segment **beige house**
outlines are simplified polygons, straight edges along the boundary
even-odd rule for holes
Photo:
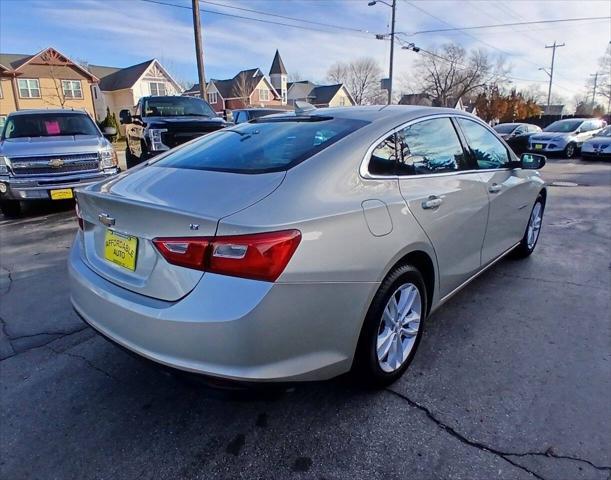
[[[91,86],[96,119],[100,121],[105,118],[107,107],[118,116],[121,109],[131,109],[141,97],[152,95],[181,95],[182,89],[179,84],[174,80],[157,59],[152,59],[145,62],[125,68],[92,65],[88,65],[88,70],[99,79],[99,84]]]
[[[91,86],[98,82],[98,78],[81,66],[53,48],[48,48],[33,55],[29,54],[0,54],[0,127],[4,122],[6,116],[13,111],[27,109],[54,108],[73,108],[87,111],[90,115],[94,116],[94,107]]]
[[[355,102],[349,92],[343,84],[325,85],[317,85],[309,81],[293,82],[288,84],[288,91],[287,95],[289,104],[294,105],[296,101],[305,101],[317,107],[331,107],[354,106]]]

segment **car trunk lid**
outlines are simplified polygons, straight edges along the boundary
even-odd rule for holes
[[[131,171],[113,180],[77,192],[80,214],[85,221],[84,236],[84,261],[102,277],[122,287],[141,294],[168,301],[178,300],[190,292],[201,278],[203,272],[169,264],[160,254],[152,243],[153,238],[161,237],[214,236],[220,219],[255,203],[271,193],[280,185],[284,177],[284,172],[252,175],[150,166]],[[113,235],[128,242],[133,250],[135,265],[133,270],[110,261],[107,246],[108,235]]]

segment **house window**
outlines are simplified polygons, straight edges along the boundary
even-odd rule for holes
[[[83,97],[80,80],[62,80],[62,87],[63,93],[65,98],[70,99],[82,99]]]
[[[209,103],[214,104],[216,104],[218,101],[218,93],[216,92],[209,92],[208,95],[208,99]]]
[[[18,79],[18,83],[19,95],[22,98],[40,98],[41,96],[40,92],[39,79]]]
[[[149,86],[150,94],[154,96],[165,96],[166,94],[166,86],[164,82],[149,82]]]
[[[6,124],[6,118],[8,118],[4,115],[0,115],[0,133],[2,132],[5,122]]]
[[[270,100],[269,95],[269,90],[265,89],[260,89],[259,92],[259,97],[260,101],[268,101]]]
[[[1,82],[0,83],[0,98],[3,98],[3,94]]]
[[[340,97],[339,101],[339,105],[342,106],[346,106],[346,98],[342,96],[343,97]]]
[[[285,104],[287,103],[287,93],[286,89],[283,89],[282,92],[282,103]]]

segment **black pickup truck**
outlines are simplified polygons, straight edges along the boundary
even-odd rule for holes
[[[120,123],[125,125],[127,146],[126,151],[126,165],[130,168],[154,156],[195,138],[228,126],[226,121],[216,115],[208,103],[198,98],[175,96],[149,96],[141,98],[135,108],[134,113],[126,109],[120,111]]]

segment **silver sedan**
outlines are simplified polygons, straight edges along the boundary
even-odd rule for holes
[[[519,160],[493,130],[474,116],[454,110],[423,107],[391,106],[301,110],[260,119],[216,132],[193,141],[107,181],[77,192],[79,228],[69,259],[72,303],[79,315],[96,330],[118,344],[162,365],[219,378],[258,382],[324,380],[352,370],[368,384],[385,385],[397,379],[410,364],[422,336],[424,322],[436,308],[485,269],[510,252],[523,257],[531,254],[537,244],[547,197],[545,185],[537,170],[545,164],[545,157],[527,153]]]

